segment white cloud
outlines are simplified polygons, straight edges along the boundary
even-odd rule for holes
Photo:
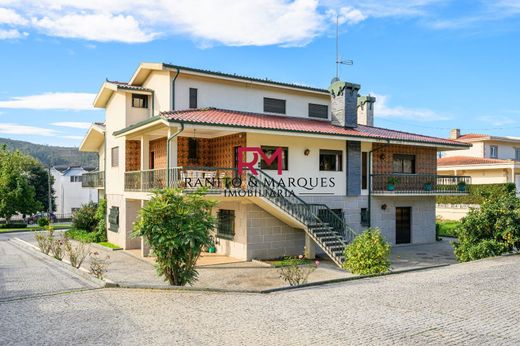
[[[380,95],[372,93],[371,95],[376,97],[376,101],[374,105],[374,116],[377,118],[386,118],[401,119],[419,121],[431,121],[448,120],[449,118],[430,109],[422,108],[412,108],[401,106],[390,106],[389,101],[390,97],[386,95]]]
[[[52,109],[75,110],[94,110],[92,104],[96,95],[91,93],[53,92],[55,93],[47,93],[35,95],[14,97],[7,100],[0,100],[0,108],[19,109]]]
[[[510,117],[504,116],[482,116],[478,117],[478,120],[486,123],[496,127],[517,124],[517,120],[514,119]]]
[[[62,138],[67,139],[78,140],[82,140],[83,138],[82,136],[78,136],[68,135],[66,136],[62,136]]]
[[[11,123],[0,123],[0,134],[20,135],[24,135],[49,136],[55,136],[58,132],[54,130],[50,129],[42,128]]]
[[[18,31],[17,29],[13,29],[5,30],[0,29],[0,40],[17,39],[25,37],[28,35],[27,33]]]
[[[11,9],[5,8],[0,8],[0,24],[17,25],[23,25],[27,24],[27,20],[21,16],[15,11]]]
[[[91,125],[91,123],[85,122],[56,122],[49,124],[51,125],[61,127],[75,128],[82,129],[88,129]]]
[[[79,38],[94,41],[104,42],[113,41],[132,43],[147,42],[152,40],[158,35],[155,33],[149,33],[143,32],[138,22],[134,17],[130,16],[106,14],[73,14],[61,16],[58,18],[44,17],[40,19],[33,18],[32,23],[35,28],[39,29],[47,35],[68,38]]]

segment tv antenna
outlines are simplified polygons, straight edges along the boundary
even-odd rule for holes
[[[353,65],[353,60],[343,60],[340,58],[339,49],[339,16],[337,13],[336,18],[336,79],[339,80],[339,66],[342,65]]]

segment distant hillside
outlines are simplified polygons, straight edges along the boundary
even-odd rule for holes
[[[4,138],[0,138],[0,145],[6,144],[9,150],[18,150],[24,153],[32,156],[36,158],[46,166],[51,165],[79,165],[87,167],[98,167],[98,159],[96,153],[81,153],[77,148],[71,147],[64,147],[34,144],[29,142],[9,139]]]

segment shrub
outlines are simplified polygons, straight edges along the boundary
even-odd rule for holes
[[[520,200],[515,197],[514,193],[506,195],[490,197],[483,202],[480,209],[471,210],[466,217],[461,220],[461,225],[457,228],[458,242],[453,242],[457,259],[462,262],[498,255],[520,248]]]
[[[0,229],[18,229],[27,228],[27,224],[23,223],[5,223],[7,224],[2,224],[0,225]]]
[[[459,196],[436,196],[436,203],[441,204],[482,204],[486,199],[494,196],[498,197],[499,196],[508,195],[516,190],[515,184],[511,183],[507,183],[503,184],[496,184],[466,185],[466,191],[470,194]]]
[[[93,252],[95,253],[90,253],[90,273],[94,275],[95,277],[99,279],[103,279],[104,275],[107,271],[109,265],[109,261],[110,257],[107,255],[104,259],[100,257],[98,252]]]
[[[107,240],[106,229],[106,213],[107,203],[106,199],[101,199],[99,201],[95,215],[95,218],[97,222],[96,233],[97,242],[106,242]]]
[[[156,190],[152,198],[140,212],[138,219],[134,227],[133,237],[143,236],[147,241],[156,257],[156,263],[157,273],[162,276],[172,285],[181,286],[192,283],[197,279],[198,273],[194,267],[204,245],[211,244],[210,231],[215,227],[215,220],[210,211],[216,202],[205,199],[205,192],[201,190],[188,194],[184,194],[178,189]]]
[[[45,227],[49,225],[49,219],[46,217],[42,217],[37,220],[37,222],[38,226],[43,227]]]
[[[356,236],[352,243],[347,246],[345,250],[345,257],[344,268],[350,271],[354,274],[366,275],[386,273],[390,267],[390,244],[384,240],[379,229],[375,228],[371,228]]]
[[[97,238],[98,236],[97,232],[88,232],[84,230],[71,229],[65,232],[65,236],[71,239],[87,243],[97,242]]]
[[[50,242],[51,246],[51,252],[53,253],[53,257],[58,260],[62,260],[65,254],[64,244],[64,240],[61,236],[60,238],[55,238]]]
[[[78,229],[86,230],[88,232],[94,232],[98,224],[96,217],[97,204],[93,202],[88,203],[84,204],[77,210],[73,213],[72,218],[72,224],[73,228]]]
[[[54,233],[53,228],[49,226],[47,232],[39,232],[35,233],[35,238],[39,247],[41,252],[47,255],[51,252],[53,243],[54,241]]]
[[[76,268],[80,268],[83,262],[89,254],[90,247],[83,242],[79,242],[75,245],[66,237],[64,241],[64,250],[67,255],[72,266]]]
[[[319,260],[311,264],[302,264],[302,260],[303,256],[300,256],[300,258],[292,257],[288,257],[283,260],[284,266],[280,267],[278,271],[279,271],[280,277],[291,286],[301,285],[306,283],[309,275],[316,270],[316,269],[319,264]]]

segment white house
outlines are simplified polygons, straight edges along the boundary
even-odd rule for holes
[[[78,166],[73,166],[69,167],[65,166],[56,166],[51,168],[51,173],[55,180],[53,186],[56,198],[56,208],[55,213],[59,215],[69,215],[83,204],[93,201],[97,203],[98,199],[98,192],[96,188],[88,188],[82,186],[82,175],[95,169]]]
[[[334,80],[328,89],[311,87],[160,63],[142,63],[127,83],[105,81],[94,102],[95,107],[105,109],[105,124],[92,124],[80,146],[80,151],[99,153],[100,171],[88,173],[83,185],[98,188],[107,201],[108,240],[127,249],[141,249],[144,256],[149,251],[142,239],[132,238],[131,233],[138,212],[151,197],[153,189],[174,186],[189,192],[201,184],[211,189],[211,197],[219,202],[214,212],[219,221],[215,234],[218,252],[234,257],[249,260],[301,254],[305,250],[311,258],[315,249],[324,252],[338,265],[342,263],[345,244],[366,227],[380,227],[385,237],[394,244],[435,242],[435,196],[439,194],[465,194],[459,187],[461,182],[471,183],[467,177],[437,177],[437,151],[467,149],[470,145],[456,141],[373,127],[373,97],[358,94],[361,85]],[[245,172],[239,168],[245,161],[255,167]],[[275,156],[279,160],[275,163],[269,161]]]

